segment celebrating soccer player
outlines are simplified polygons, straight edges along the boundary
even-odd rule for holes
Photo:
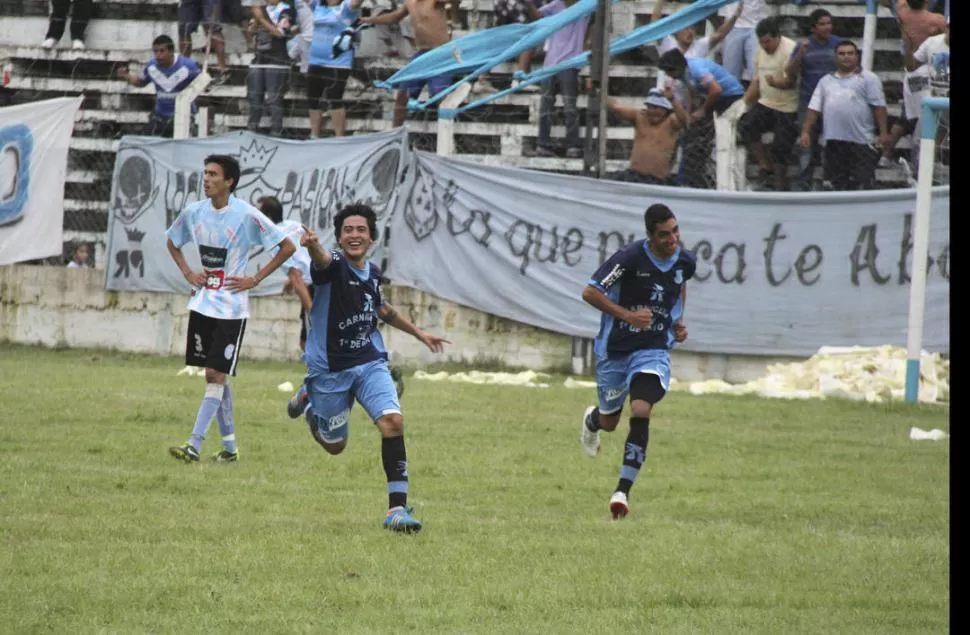
[[[304,413],[313,437],[328,453],[335,455],[343,451],[348,441],[350,412],[355,398],[379,428],[382,438],[381,454],[388,485],[389,508],[383,524],[386,529],[407,533],[418,532],[423,526],[407,505],[408,485],[407,459],[403,434],[403,419],[396,389],[388,367],[386,350],[377,327],[378,316],[390,325],[417,338],[433,352],[441,352],[447,340],[424,332],[398,313],[383,299],[380,268],[365,258],[377,236],[376,213],[368,205],[354,204],[341,208],[334,219],[339,250],[324,250],[314,232],[305,226],[301,244],[307,248],[312,259],[311,276],[314,287],[309,333],[305,354],[307,373],[304,384],[288,403],[288,414],[295,418]]]
[[[614,518],[623,518],[629,511],[629,492],[645,460],[652,407],[664,397],[670,382],[670,348],[687,339],[687,329],[682,320],[686,297],[686,283],[695,273],[696,263],[694,255],[680,246],[678,220],[666,205],[654,204],[645,213],[647,239],[633,242],[615,253],[595,272],[582,294],[584,300],[602,312],[601,325],[595,343],[598,405],[586,409],[581,428],[581,445],[588,455],[595,457],[600,449],[599,430],[611,432],[617,427],[626,397],[630,396],[630,429],[625,446],[619,481],[609,502],[609,507]]]

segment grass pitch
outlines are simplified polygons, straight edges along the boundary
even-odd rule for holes
[[[233,385],[241,460],[233,465],[185,465],[170,458],[166,449],[187,439],[203,390],[202,378],[176,377],[180,359],[0,346],[0,580],[0,631],[12,633],[624,633],[946,633],[949,608],[949,444],[907,439],[910,426],[949,430],[948,411],[940,408],[670,394],[655,410],[647,462],[631,495],[631,516],[611,522],[606,505],[618,474],[626,427],[604,438],[598,459],[584,457],[578,443],[578,424],[593,390],[535,389],[430,383],[409,379],[403,400],[412,502],[426,529],[417,536],[393,535],[380,528],[387,503],[378,432],[355,407],[348,449],[334,458],[314,445],[302,420],[288,420],[279,382],[300,380],[300,365],[242,361]],[[214,423],[202,453],[218,451],[218,426]]]

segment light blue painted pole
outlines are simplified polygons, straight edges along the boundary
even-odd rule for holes
[[[914,238],[907,335],[907,356],[905,390],[905,402],[916,403],[918,399],[925,301],[927,262],[932,195],[932,181],[935,156],[935,144],[939,112],[949,110],[949,98],[923,97],[920,121],[921,135],[916,207],[914,223]]]
[[[878,5],[878,0],[867,0],[864,22],[864,28],[861,65],[864,70],[872,71],[874,58],[874,47],[876,34]]]

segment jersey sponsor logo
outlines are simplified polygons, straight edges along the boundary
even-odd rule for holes
[[[650,294],[650,302],[663,303],[664,299],[664,289],[662,285],[653,282],[652,288]]]
[[[213,290],[218,290],[223,287],[225,279],[225,273],[224,269],[227,260],[228,250],[224,248],[214,247],[206,245],[200,245],[199,248],[200,257],[206,278],[205,288]]]
[[[600,282],[601,286],[608,288],[614,284],[618,280],[622,277],[624,270],[618,263]]]

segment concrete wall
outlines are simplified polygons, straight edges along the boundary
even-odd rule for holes
[[[186,296],[165,293],[118,293],[103,290],[103,270],[82,270],[63,267],[19,265],[0,267],[0,341],[49,346],[101,348],[144,353],[183,356],[187,320]],[[433,355],[412,337],[387,327],[383,331],[394,362],[415,367],[443,361],[464,363],[473,368],[496,364],[538,370],[562,370],[570,368],[572,351],[569,337],[492,316],[447,302],[411,288],[387,287],[387,300],[422,329],[445,335],[453,344],[442,357]],[[299,306],[295,297],[253,297],[243,348],[245,359],[298,360]],[[788,359],[697,354],[676,351],[673,362],[674,377],[685,382],[716,377],[731,382],[749,381],[761,375],[766,364]]]

